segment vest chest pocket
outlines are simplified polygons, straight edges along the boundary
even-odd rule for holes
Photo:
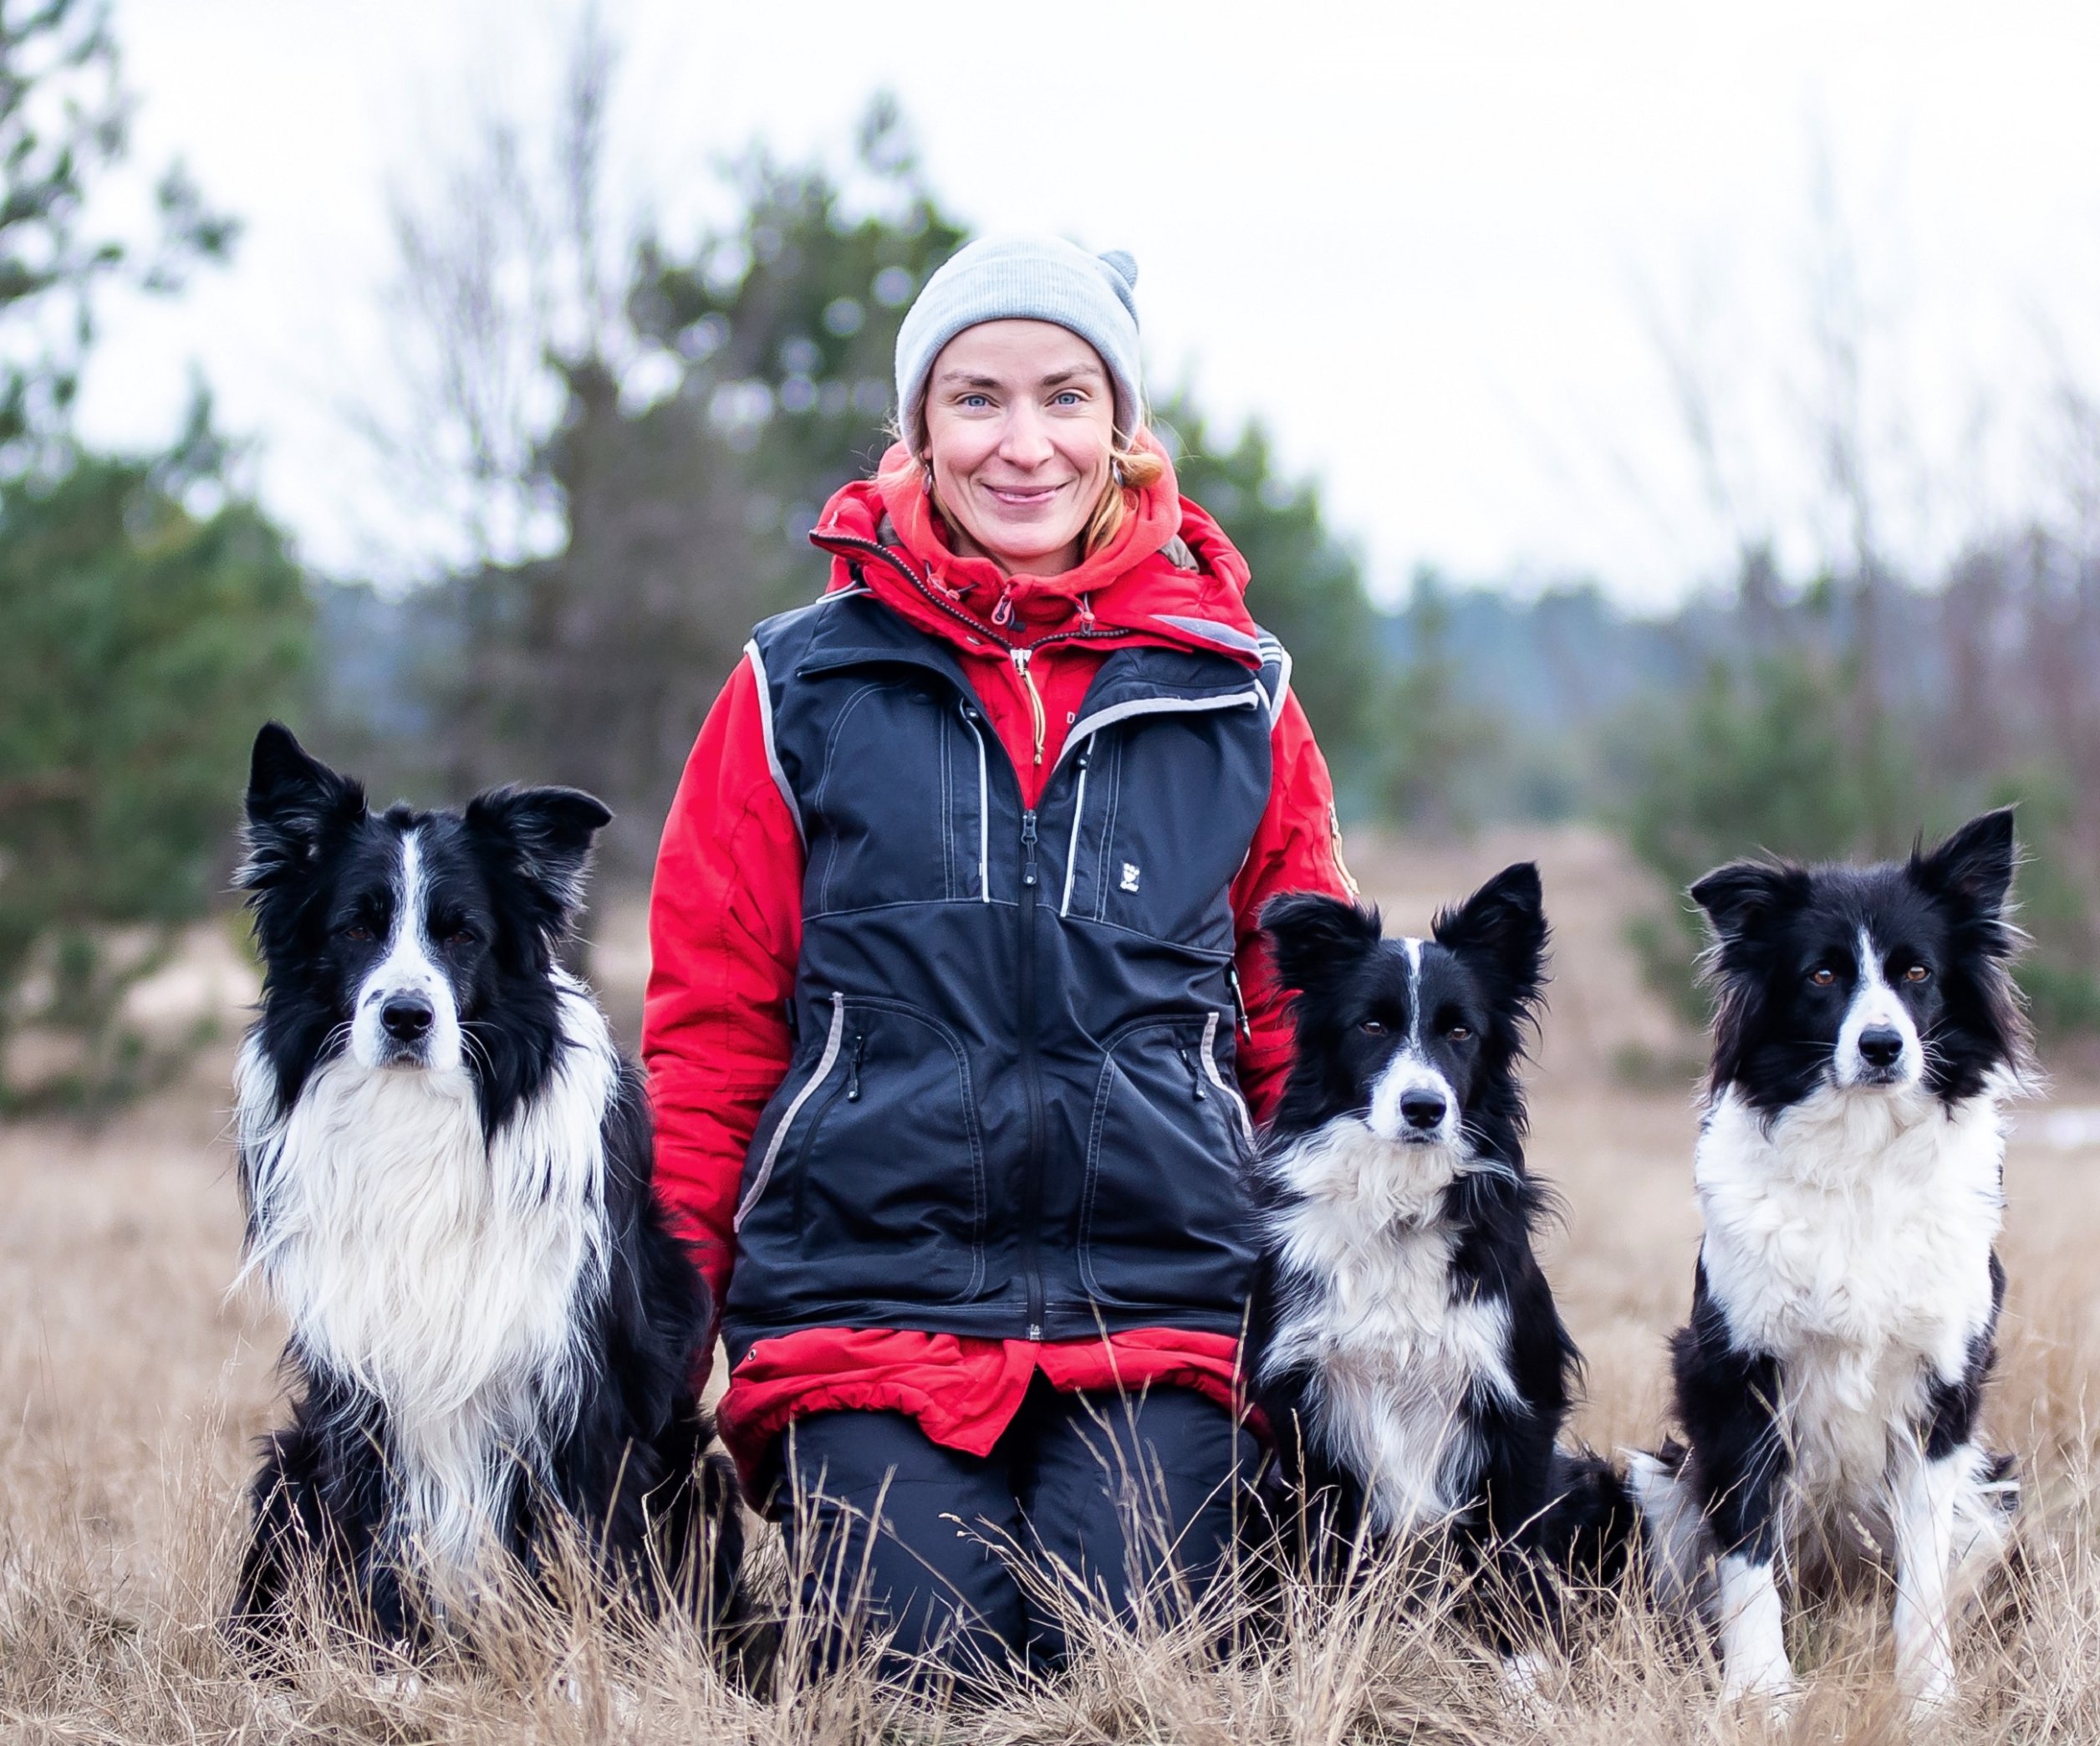
[[[952,701],[915,680],[845,674],[829,680],[845,692],[826,734],[822,773],[812,799],[813,826],[804,900],[806,915],[834,914],[899,903],[977,901],[983,896],[985,749]]]
[[[1213,1050],[1221,1014],[1139,1021],[1114,1034],[1106,1049],[1092,1111],[1080,1218],[1079,1267],[1088,1293],[1104,1303],[1211,1307],[1216,1304],[1221,1279],[1243,1275],[1252,1258],[1246,1177],[1251,1151],[1244,1105],[1218,1070]]]

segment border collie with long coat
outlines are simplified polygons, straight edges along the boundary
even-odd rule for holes
[[[1555,1622],[1552,1589],[1538,1565],[1562,1563],[1584,1535],[1622,1545],[1628,1529],[1623,1497],[1603,1463],[1556,1448],[1580,1365],[1532,1244],[1546,1198],[1525,1167],[1526,1108],[1518,1070],[1541,992],[1547,930],[1536,867],[1511,865],[1435,921],[1429,938],[1384,938],[1377,911],[1309,893],[1277,898],[1262,915],[1280,981],[1296,993],[1297,1053],[1259,1165],[1264,1251],[1248,1341],[1255,1395],[1276,1438],[1287,1495],[1307,1511],[1316,1563],[1329,1565],[1355,1544],[1449,1529],[1463,1555],[1486,1561],[1501,1584],[1495,1634],[1506,1651]]]
[[[2018,1088],[2028,1062],[2026,1029],[2008,969],[2018,939],[2006,915],[2016,855],[2010,811],[1977,817],[1932,851],[1869,867],[1739,861],[1712,871],[1691,888],[1715,934],[1709,968],[1718,993],[1710,1087],[1695,1167],[1704,1227],[1690,1320],[1673,1342],[1676,1412],[1688,1446],[1634,1459],[1632,1475],[1664,1595],[1703,1601],[1717,1626],[1725,1692],[1782,1703],[1796,1686],[1784,1640],[1778,1570],[1872,1554],[1894,1570],[1896,1674],[1914,1706],[1929,1712],[1955,1691],[1951,1626],[1964,1590],[2001,1555],[2016,1492],[2009,1460],[1985,1446],[1978,1422],[2006,1280],[1993,1247],[2001,1223],[2004,1098]]]
[[[242,869],[266,973],[262,1005],[236,1070],[239,1180],[247,1218],[244,1274],[259,1277],[288,1320],[293,1422],[268,1438],[232,1624],[252,1641],[313,1583],[333,1608],[389,1641],[417,1641],[508,1569],[546,1571],[565,1544],[647,1604],[728,1606],[741,1544],[732,1476],[720,1458],[702,1460],[710,1427],[694,1393],[711,1319],[705,1285],[653,1202],[651,1137],[643,1086],[586,989],[559,967],[555,951],[579,904],[592,836],[611,815],[591,796],[557,788],[490,790],[457,811],[370,810],[360,785],[306,755],[288,729],[272,722],[254,743]]]

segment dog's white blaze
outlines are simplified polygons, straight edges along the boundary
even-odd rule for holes
[[[404,995],[419,995],[429,1000],[434,1016],[426,1041],[423,1064],[437,1072],[455,1072],[461,1065],[463,1044],[456,1001],[450,978],[436,962],[427,931],[427,885],[423,865],[421,831],[414,830],[401,835],[395,882],[395,906],[387,951],[359,987],[353,1009],[350,1054],[362,1066],[377,1067],[389,1057],[389,1040],[380,1015],[388,999]]]
[[[1273,1231],[1282,1262],[1312,1287],[1287,1307],[1263,1367],[1272,1376],[1310,1361],[1323,1373],[1314,1423],[1304,1428],[1338,1461],[1369,1478],[1371,1524],[1384,1533],[1432,1527],[1467,1501],[1477,1484],[1482,1453],[1465,1433],[1462,1407],[1476,1392],[1517,1398],[1507,1364],[1510,1331],[1507,1306],[1500,1299],[1455,1299],[1450,1270],[1457,1233],[1440,1218],[1443,1192],[1474,1161],[1452,1147],[1392,1142],[1354,1118],[1343,1118],[1305,1137],[1267,1167],[1302,1198],[1277,1214]]]
[[[293,1339],[316,1367],[352,1379],[383,1401],[395,1442],[386,1452],[400,1488],[400,1518],[389,1525],[398,1546],[441,1568],[470,1575],[503,1514],[521,1461],[529,1467],[572,1427],[584,1377],[575,1339],[589,1305],[604,1291],[609,1254],[600,1124],[618,1085],[618,1058],[601,1013],[578,983],[559,976],[561,1046],[548,1085],[485,1143],[472,1079],[466,1071],[365,1067],[351,1051],[318,1068],[290,1110],[278,1108],[274,1074],[254,1036],[244,1046],[236,1072],[237,1131],[251,1187],[252,1229],[242,1276],[260,1275],[291,1324]]]
[[[1921,1080],[1924,1070],[1922,1043],[1908,1008],[1885,978],[1879,952],[1868,929],[1862,927],[1856,941],[1860,977],[1854,996],[1841,1025],[1835,1053],[1834,1075],[1839,1086],[1858,1085],[1869,1070],[1859,1046],[1861,1036],[1867,1029],[1884,1027],[1894,1029],[1904,1041],[1897,1065],[1900,1084],[1914,1085]]]

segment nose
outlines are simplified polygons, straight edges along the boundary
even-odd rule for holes
[[[1445,1099],[1435,1092],[1419,1090],[1404,1092],[1400,1099],[1400,1112],[1405,1126],[1411,1129],[1425,1131],[1436,1128],[1444,1120],[1447,1105]]]
[[[388,999],[382,1008],[380,1019],[390,1036],[400,1042],[415,1042],[424,1037],[434,1022],[434,1008],[426,998],[419,995],[398,995]]]
[[[1031,470],[1049,460],[1053,452],[1043,422],[1036,410],[1024,404],[1015,407],[1005,420],[999,449],[1001,457],[1012,465]]]
[[[1895,1064],[1902,1054],[1904,1044],[1900,1033],[1890,1027],[1874,1027],[1864,1030],[1860,1035],[1858,1045],[1861,1056],[1868,1064],[1878,1068],[1886,1068]]]

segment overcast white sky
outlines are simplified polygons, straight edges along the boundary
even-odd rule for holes
[[[1150,376],[1163,386],[1187,374],[1210,406],[1267,418],[1289,465],[1323,477],[1333,519],[1363,544],[1378,591],[1395,595],[1418,561],[1471,579],[1595,575],[1629,601],[1659,603],[1724,571],[1736,531],[1771,528],[1798,569],[1839,538],[1814,492],[1818,379],[1807,309],[1831,229],[1816,219],[1817,164],[1826,165],[1869,318],[1863,387],[1882,517],[1898,549],[1928,564],[1980,523],[2049,508],[2063,483],[2046,399],[2061,365],[2100,389],[2100,7],[2084,4],[1442,4],[878,3],[714,4],[608,0],[604,15],[627,48],[615,159],[624,199],[652,201],[675,235],[720,207],[713,165],[754,137],[788,156],[843,152],[869,94],[886,86],[902,99],[940,193],[981,227],[1047,227],[1137,255]],[[144,442],[168,434],[194,362],[217,391],[225,422],[257,438],[259,487],[317,564],[349,571],[400,535],[340,408],[388,394],[386,184],[426,177],[432,146],[492,104],[529,102],[565,37],[561,0],[119,0],[144,156],[186,155],[212,197],[247,222],[237,264],[171,307],[114,309],[87,402],[96,435]],[[1725,459],[1725,509],[1702,486],[1652,331],[1659,321],[1709,379]]]

